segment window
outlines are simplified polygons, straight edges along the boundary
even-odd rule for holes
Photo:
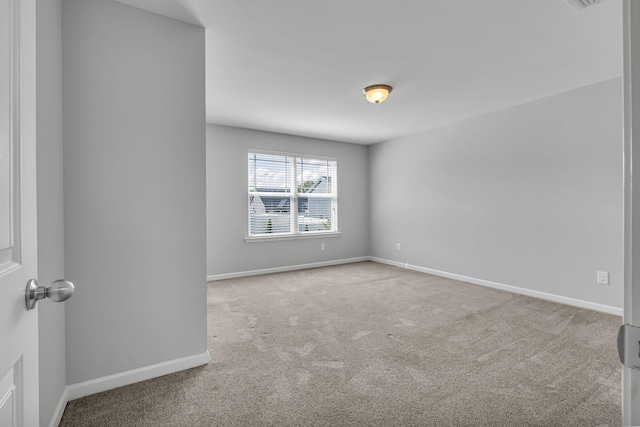
[[[248,182],[249,236],[300,235],[337,231],[337,199],[336,176],[337,165],[335,159],[324,159],[301,157],[289,155],[250,152],[248,156]]]

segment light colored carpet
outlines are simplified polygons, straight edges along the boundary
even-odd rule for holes
[[[512,426],[621,426],[621,371],[616,352],[616,332],[622,320],[618,317],[370,262],[347,265],[213,282],[209,283],[209,347],[213,360],[209,365],[75,400],[68,403],[60,426]]]

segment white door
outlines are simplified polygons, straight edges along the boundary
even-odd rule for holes
[[[37,268],[36,249],[36,176],[35,171],[36,125],[35,118],[35,0],[0,0],[0,426],[37,426],[39,422],[38,399],[38,310],[27,311],[25,303],[25,287],[29,279],[36,277]]]
[[[640,172],[640,103],[640,3],[636,0],[624,0],[623,32],[624,42],[624,128],[625,210],[625,247],[624,272],[625,276],[624,305],[624,323],[634,326],[640,327]],[[623,425],[628,426],[640,426],[640,371],[624,367],[623,382]]]

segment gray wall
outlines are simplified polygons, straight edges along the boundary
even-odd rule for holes
[[[38,218],[38,280],[42,285],[64,277],[64,257],[62,143],[62,91],[61,0],[37,0],[37,154]],[[38,303],[39,319],[40,400],[40,425],[48,426],[64,392],[66,383],[65,344],[65,304],[47,303]]]
[[[615,79],[376,145],[370,148],[371,256],[471,277],[616,307],[622,307],[622,103],[621,80]],[[610,272],[611,286],[596,285],[596,269]],[[396,243],[401,243],[401,251],[396,251]]]
[[[368,148],[364,146],[214,125],[208,124],[207,130],[207,275],[215,275],[346,259],[368,255]],[[270,242],[246,243],[244,239],[248,232],[247,181],[247,155],[249,148],[336,157],[338,164],[338,218],[340,237],[314,238]],[[326,251],[320,252],[320,243],[326,244]]]
[[[76,283],[77,292],[67,305],[67,382],[72,384],[179,358],[206,353],[205,129],[204,30],[190,25],[108,0],[64,0],[63,4],[64,134],[65,269],[67,278]]]

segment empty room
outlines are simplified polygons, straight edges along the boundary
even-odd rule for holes
[[[635,202],[640,185],[634,185],[634,124],[640,122],[640,64],[640,4],[630,0],[347,1],[115,0],[2,0],[2,103],[0,251],[0,340],[0,426],[640,426],[640,278]]]

